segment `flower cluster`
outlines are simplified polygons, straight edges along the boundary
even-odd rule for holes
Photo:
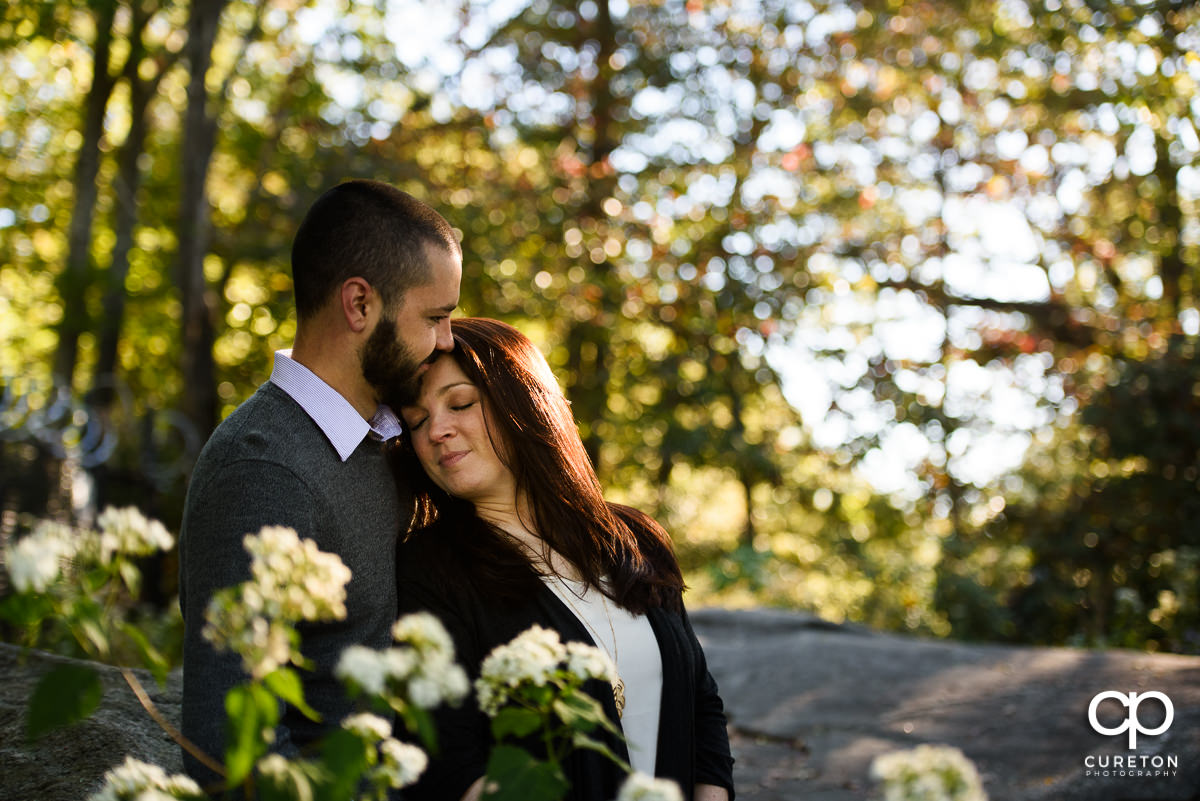
[[[400,789],[415,783],[428,765],[428,758],[425,752],[417,747],[400,741],[392,737],[392,726],[386,719],[369,713],[360,713],[346,718],[342,723],[342,728],[354,734],[372,747],[378,742],[378,761],[368,773],[368,778],[375,786],[390,789]]]
[[[75,555],[79,533],[65,525],[49,521],[41,521],[30,534],[7,546],[4,553],[4,561],[13,585],[18,592],[45,592],[60,574],[63,560]]]
[[[382,741],[392,736],[392,724],[386,719],[370,713],[360,713],[346,718],[341,723],[342,728],[365,740],[372,741]]]
[[[667,779],[658,779],[636,772],[630,774],[620,788],[616,801],[683,801],[683,795],[681,789],[674,781]]]
[[[200,787],[191,779],[182,775],[168,775],[161,767],[128,757],[123,764],[108,771],[104,778],[105,782],[101,789],[89,797],[88,801],[166,801],[170,799],[201,799],[205,797]]]
[[[85,564],[112,565],[115,556],[143,556],[173,547],[174,538],[159,521],[148,519],[135,507],[117,508],[108,506],[99,516],[96,530],[80,530],[52,521],[40,521],[31,533],[5,548],[4,561],[16,591],[24,593],[31,592],[44,593],[61,576],[64,560],[73,559]]]
[[[266,617],[294,621],[339,620],[346,617],[346,585],[351,577],[351,572],[337,555],[320,551],[313,540],[300,538],[294,529],[277,526],[266,526],[256,535],[246,535],[243,546],[250,554],[252,580],[242,596],[244,602]]]
[[[241,656],[247,672],[258,679],[291,662],[302,663],[293,623],[300,622],[345,619],[346,586],[352,574],[337,555],[320,551],[311,539],[301,540],[293,529],[267,525],[259,533],[245,536],[244,545],[251,556],[251,580],[235,587],[224,589],[214,594],[206,611],[205,637],[217,647],[234,651]]]
[[[564,645],[557,632],[534,625],[506,644],[497,647],[490,652],[481,665],[481,676],[474,684],[481,709],[490,716],[494,716],[518,695],[520,688],[529,686],[540,687],[569,677],[580,682],[593,678],[612,681],[617,671],[608,655],[594,647],[575,642]]]
[[[97,519],[98,531],[85,533],[80,545],[80,552],[93,560],[106,565],[112,561],[114,555],[145,556],[160,550],[168,550],[174,545],[174,538],[161,522],[147,518],[135,507],[116,508],[108,506]]]
[[[381,762],[371,773],[385,786],[391,789],[400,789],[414,784],[427,767],[428,758],[425,752],[413,745],[390,738],[383,741],[380,745]]]
[[[423,709],[431,709],[443,703],[458,704],[470,689],[466,674],[456,663],[453,642],[439,620],[430,613],[421,612],[403,616],[394,624],[392,633],[399,647],[378,651],[359,645],[348,647],[341,656],[334,673],[353,688],[368,695],[382,697],[395,709],[407,704]]]
[[[875,759],[871,767],[871,775],[883,783],[885,801],[986,801],[987,797],[975,766],[960,750],[947,746],[921,745],[912,750],[889,753]]]

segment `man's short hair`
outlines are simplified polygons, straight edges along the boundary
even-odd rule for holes
[[[428,283],[431,277],[426,247],[441,247],[456,255],[462,254],[450,223],[427,204],[388,184],[373,180],[357,179],[344,182],[325,192],[308,211],[294,239],[291,256],[295,299],[298,317],[304,320],[321,309],[348,278],[359,276],[365,280],[378,292],[386,308],[393,308],[407,289]]]

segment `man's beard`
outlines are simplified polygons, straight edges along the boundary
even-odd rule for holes
[[[420,367],[426,359],[418,359],[407,346],[398,339],[395,322],[387,318],[381,318],[360,351],[360,363],[363,377],[377,392],[382,402],[396,410],[415,397],[419,388]]]

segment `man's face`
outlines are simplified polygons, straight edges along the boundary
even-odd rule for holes
[[[453,341],[450,331],[450,314],[458,304],[461,275],[461,262],[458,256],[443,247],[426,246],[426,254],[430,267],[430,281],[423,285],[410,288],[395,307],[384,311],[360,352],[360,360],[363,377],[389,405],[398,403],[400,397],[415,391],[417,380],[438,352],[453,350]]]

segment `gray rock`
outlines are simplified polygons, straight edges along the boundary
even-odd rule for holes
[[[838,626],[804,615],[772,610],[708,610],[692,611],[692,620],[726,702],[737,764],[734,771],[742,801],[847,801],[880,797],[869,777],[869,765],[877,755],[926,743],[956,746],[977,764],[991,801],[1193,801],[1200,798],[1200,657],[1149,654],[1120,650],[1019,647],[949,642],[878,633],[856,626]],[[1097,692],[1163,692],[1172,700],[1175,721],[1160,737],[1139,736],[1136,753],[1127,751],[1127,735],[1103,736],[1088,723],[1088,705]],[[1084,761],[1133,754],[1151,761],[1177,759],[1174,776],[1089,776]],[[1163,705],[1150,699],[1138,710],[1143,728],[1154,729],[1163,721]],[[1127,711],[1110,699],[1098,709],[1101,724],[1118,728]]]
[[[957,746],[978,765],[991,801],[1200,801],[1200,657],[959,643],[876,633],[862,627],[837,625],[803,614],[777,610],[693,610],[692,618],[726,702],[735,754],[738,795],[744,801],[856,801],[880,797],[869,777],[870,762],[880,754],[925,743]],[[105,692],[102,708],[90,719],[30,745],[24,742],[25,705],[39,677],[63,658],[0,644],[0,801],[81,801],[100,784],[104,772],[130,755],[178,773],[179,749],[148,715],[116,668],[99,667]],[[1162,777],[1087,776],[1085,758],[1126,757],[1126,736],[1103,736],[1091,730],[1086,713],[1092,697],[1105,690],[1165,693],[1173,701],[1174,721],[1164,735],[1139,738],[1137,756],[1177,760],[1175,775]],[[162,689],[143,671],[135,671],[156,705],[175,726],[179,721],[180,687],[177,672]],[[1143,727],[1152,728],[1162,721],[1162,706],[1149,701],[1140,710]],[[1124,710],[1109,700],[1100,714],[1104,725],[1116,726]]]
[[[100,708],[89,719],[50,733],[31,744],[25,739],[27,702],[42,675],[59,664],[74,661],[40,651],[29,651],[0,642],[0,673],[4,678],[0,694],[0,799],[18,801],[82,801],[102,784],[103,773],[123,762],[127,754],[175,773],[182,771],[180,751],[171,738],[151,719],[118,669],[97,665],[104,693]],[[174,726],[179,724],[181,702],[180,677],[174,673],[164,688],[160,687],[146,670],[133,671],[154,704]]]

